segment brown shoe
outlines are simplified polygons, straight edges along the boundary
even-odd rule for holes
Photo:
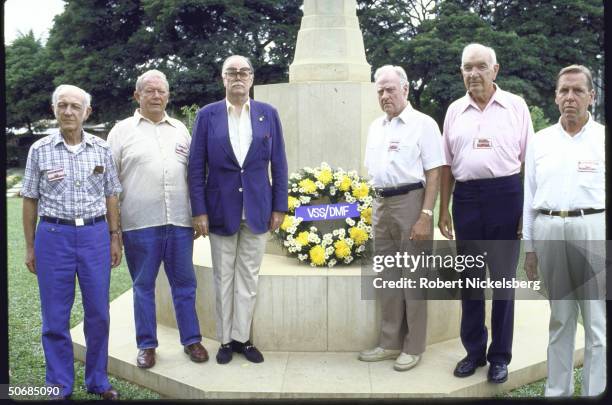
[[[92,393],[99,396],[104,400],[119,400],[119,395],[118,391],[111,386],[107,391],[100,393]],[[145,349],[148,350],[152,350],[150,349]]]
[[[139,349],[137,357],[137,366],[144,369],[153,367],[155,364],[155,348],[151,348],[147,349]]]
[[[189,355],[191,361],[199,363],[207,361],[209,357],[207,351],[201,343],[199,342],[184,346],[184,352]]]

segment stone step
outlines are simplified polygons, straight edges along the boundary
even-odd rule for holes
[[[130,290],[110,303],[111,319],[109,346],[109,373],[160,393],[163,397],[183,399],[330,398],[399,398],[422,397],[490,397],[545,377],[549,311],[548,301],[516,301],[513,357],[509,369],[509,380],[503,384],[490,384],[486,380],[487,367],[479,368],[474,375],[466,378],[455,378],[452,373],[456,363],[463,357],[465,352],[459,339],[452,339],[428,346],[419,365],[406,372],[393,371],[393,360],[369,363],[358,361],[356,352],[264,352],[265,362],[258,364],[249,363],[242,355],[236,354],[230,364],[220,365],[216,363],[215,356],[219,346],[217,341],[205,338],[203,343],[209,352],[210,360],[199,364],[189,361],[180,344],[178,330],[158,324],[157,364],[149,370],[137,369],[135,362],[137,352],[133,316],[132,291]],[[82,322],[71,330],[76,358],[82,362],[85,357],[85,345]],[[582,363],[584,340],[583,328],[577,328],[575,358],[578,364]]]

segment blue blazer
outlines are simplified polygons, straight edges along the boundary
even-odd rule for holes
[[[209,104],[199,110],[194,123],[188,165],[188,177],[192,216],[207,214],[209,219],[209,232],[225,236],[235,234],[239,229],[244,206],[246,222],[252,232],[258,234],[268,231],[272,211],[288,212],[288,171],[281,123],[277,110],[270,105],[250,99],[250,112],[253,138],[241,169],[232,148],[229,136],[227,108],[225,100]],[[271,166],[271,182],[268,174]]]

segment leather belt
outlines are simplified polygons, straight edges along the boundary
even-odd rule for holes
[[[563,218],[568,217],[575,217],[592,214],[600,213],[605,211],[605,209],[595,209],[590,208],[586,209],[582,209],[570,211],[560,211],[544,210],[540,209],[539,212],[542,214],[554,216],[558,216]]]
[[[409,193],[411,191],[418,189],[423,188],[422,183],[415,183],[396,187],[374,188],[375,197],[380,198],[388,197],[405,194]]]
[[[77,226],[92,225],[99,222],[105,221],[106,219],[105,215],[104,215],[93,218],[84,219],[82,218],[78,218],[73,220],[57,218],[45,216],[41,216],[41,220],[47,222],[58,224],[67,225]]]

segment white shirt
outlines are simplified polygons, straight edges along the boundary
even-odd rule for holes
[[[246,156],[252,141],[252,129],[250,117],[250,103],[249,99],[243,106],[239,116],[237,110],[226,98],[226,103],[227,109],[229,134],[231,145],[234,153],[240,166],[242,167]]]
[[[366,145],[365,160],[364,164],[375,187],[390,187],[421,182],[425,186],[425,170],[429,170],[443,165],[445,161],[441,134],[437,124],[432,118],[414,109],[409,103],[399,116],[388,120],[386,115],[374,120],[370,126]]]
[[[525,162],[525,169],[523,219],[523,239],[530,241],[533,235],[533,223],[539,209],[558,211],[584,209],[588,208],[599,209],[605,208],[605,127],[593,120],[589,113],[589,119],[581,131],[572,137],[563,129],[560,122],[536,133],[528,143]],[[533,251],[530,243],[526,243],[526,251]]]
[[[171,224],[177,226],[192,227],[191,211],[187,181],[187,167],[191,137],[184,124],[166,114],[160,122],[155,123],[143,117],[137,109],[134,115],[117,123],[110,132],[107,140],[112,150],[123,191],[120,195],[121,223],[124,231]]]

